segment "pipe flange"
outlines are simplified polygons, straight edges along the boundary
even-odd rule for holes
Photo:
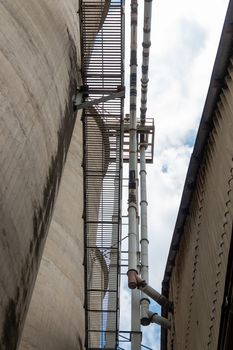
[[[154,312],[156,313],[152,313],[152,314],[149,318],[151,324],[152,322],[152,320],[155,315],[158,315],[158,313]]]
[[[145,317],[141,318],[141,325],[146,326],[150,325],[151,321],[152,320],[148,317]]]
[[[140,300],[140,304],[142,301],[147,301],[150,305],[150,299],[148,298],[141,298]]]

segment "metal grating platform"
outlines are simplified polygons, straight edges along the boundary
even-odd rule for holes
[[[83,110],[83,159],[84,181],[84,237],[85,253],[84,257],[85,275],[85,318],[86,340],[85,345],[86,349],[118,349],[119,309],[119,268],[120,251],[121,191],[123,121],[123,98],[117,98]],[[124,13],[123,0],[105,1],[93,1],[87,0],[80,3],[81,35],[82,73],[85,97],[89,101],[105,96],[123,89],[124,83],[123,60],[124,56],[123,45]],[[103,24],[101,21],[101,13],[107,14]]]
[[[154,119],[152,118],[147,118],[144,124],[141,123],[140,119],[137,120],[137,131],[138,153],[138,162],[140,162],[139,151],[140,153],[140,135],[144,135],[146,140],[147,147],[146,148],[146,156],[145,154],[146,159],[146,163],[153,163],[154,153]],[[126,115],[125,119],[124,120],[124,132],[123,153],[123,159],[124,163],[128,163],[129,161],[129,133],[130,135],[129,129],[130,131],[129,115]]]

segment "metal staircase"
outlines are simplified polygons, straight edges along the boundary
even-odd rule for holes
[[[119,279],[121,220],[122,145],[123,125],[123,96],[102,102],[95,106],[84,108],[82,117],[83,125],[83,161],[84,183],[84,245],[85,291],[85,320],[86,338],[85,345],[86,349],[117,349],[118,345],[119,315]],[[80,6],[81,32],[81,40],[83,95],[86,100],[93,101],[118,92],[124,90],[124,67],[123,63],[124,55],[124,0],[105,1],[81,1]],[[106,14],[104,21],[100,17]]]

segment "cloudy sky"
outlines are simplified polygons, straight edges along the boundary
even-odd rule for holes
[[[206,97],[213,65],[229,0],[153,0],[152,30],[151,35],[152,42],[150,60],[150,76],[148,98],[148,110],[147,117],[155,117],[155,159],[154,164],[147,167],[148,177],[148,221],[150,246],[149,250],[150,272],[150,285],[160,291],[168,252],[177,214],[186,173]],[[155,350],[159,349],[159,327],[154,324],[149,327],[143,327],[143,344]],[[121,294],[121,330],[129,330],[130,298],[128,291],[124,288]],[[141,49],[143,21],[143,0],[139,0],[139,25],[138,58],[140,63],[142,53]],[[129,37],[126,37],[126,86],[128,89],[129,65]],[[126,1],[126,34],[130,29],[129,21],[130,1]],[[129,110],[129,103],[126,99],[125,112]],[[122,349],[130,349],[126,344],[121,344]],[[139,70],[138,81],[141,77],[139,63]],[[126,281],[122,280],[122,285],[125,286]],[[157,307],[152,305],[153,310]]]

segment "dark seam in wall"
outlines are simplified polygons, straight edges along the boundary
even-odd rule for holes
[[[60,127],[57,133],[58,141],[56,156],[52,157],[45,187],[43,193],[43,202],[41,206],[35,205],[33,224],[34,229],[33,234],[33,238],[29,245],[29,252],[25,259],[24,263],[21,269],[19,285],[16,287],[15,298],[9,298],[8,304],[5,309],[5,314],[0,342],[0,350],[15,350],[18,345],[31,296],[33,287],[42,255],[48,229],[50,223],[54,205],[60,182],[63,168],[66,158],[72,135],[76,117],[73,113],[73,109],[72,96],[77,92],[77,69],[78,65],[77,60],[76,46],[68,30],[70,45],[69,55],[70,59],[70,83],[67,96],[68,100],[63,115]]]

